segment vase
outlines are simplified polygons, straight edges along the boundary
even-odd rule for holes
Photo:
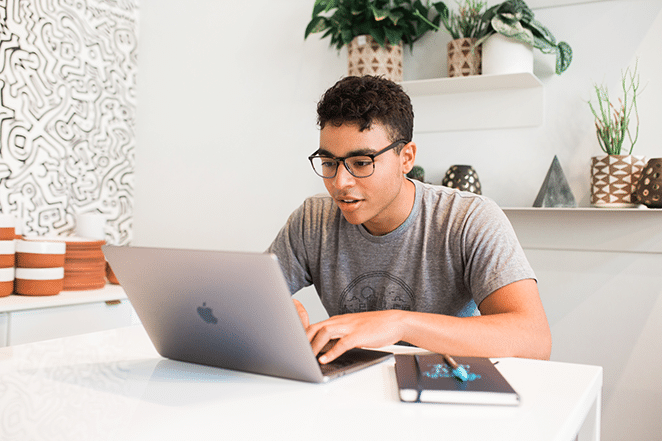
[[[395,82],[400,82],[403,78],[403,44],[393,45],[388,44],[384,47],[380,46],[370,35],[362,35],[354,38],[347,47],[348,49],[348,74],[351,76],[378,75]]]
[[[652,158],[647,163],[642,172],[636,188],[636,195],[639,202],[650,208],[662,208],[662,158]]]
[[[481,189],[481,185],[477,174],[471,165],[452,165],[447,171],[442,181],[441,185],[446,187],[458,189],[458,190],[471,192],[480,195],[482,194]]]
[[[462,38],[450,41],[447,46],[447,55],[448,77],[458,77],[476,75],[481,75],[482,46],[474,47],[475,38]]]
[[[524,72],[533,73],[533,49],[531,45],[519,41],[496,33],[486,39],[482,46],[482,74],[484,75],[520,73]]]
[[[606,155],[591,158],[591,205],[596,207],[615,208],[637,207],[638,203],[635,193],[637,184],[643,169],[646,164],[646,158],[641,156],[627,155]]]

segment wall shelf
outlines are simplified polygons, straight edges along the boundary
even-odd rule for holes
[[[516,73],[501,75],[480,75],[476,76],[405,81],[401,83],[406,92],[410,95],[416,116],[414,129],[416,133],[465,130],[491,129],[540,126],[543,122],[544,96],[542,82],[532,73]]]
[[[628,253],[647,253],[662,254],[662,209],[631,208],[625,209],[593,208],[529,208],[502,208],[516,231],[519,241],[525,249],[532,249],[590,251]]]
[[[530,73],[513,73],[515,74],[493,75],[479,75],[463,77],[427,79],[421,80],[405,81],[400,83],[410,96],[417,96],[436,95],[477,92],[504,89],[515,89],[542,88],[542,82],[534,75]]]

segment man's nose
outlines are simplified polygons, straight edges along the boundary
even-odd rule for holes
[[[354,185],[356,179],[348,170],[344,162],[338,164],[337,172],[335,177],[333,178],[334,186],[337,188],[345,188]]]

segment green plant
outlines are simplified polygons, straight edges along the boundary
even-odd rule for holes
[[[451,11],[442,3],[435,3],[434,5],[441,17],[441,22],[453,39],[468,38],[474,38],[478,39],[485,35],[487,26],[481,19],[483,11],[487,3],[479,0],[464,0],[458,2],[458,12]]]
[[[606,86],[594,84],[594,89],[597,96],[597,108],[589,101],[590,108],[595,118],[596,131],[599,143],[603,151],[609,155],[621,155],[626,134],[630,142],[629,154],[631,154],[639,135],[639,120],[636,97],[640,94],[640,84],[637,61],[632,71],[628,68],[622,73],[621,82],[623,97],[618,99],[618,104],[614,105],[610,100]],[[631,117],[633,110],[635,118],[635,134],[633,139],[630,129]]]
[[[534,13],[523,0],[507,0],[488,9],[481,18],[486,27],[486,33],[475,44],[480,44],[491,35],[498,33],[507,37],[529,44],[544,53],[556,55],[556,73],[560,74],[566,70],[572,61],[572,50],[568,43],[562,41],[558,43],[549,30],[534,18]]]
[[[344,46],[349,44],[355,37],[362,35],[371,35],[380,46],[406,44],[413,48],[413,43],[428,31],[435,30],[434,25],[439,25],[440,17],[435,12],[429,2],[424,3],[420,0],[316,0],[313,8],[312,17],[305,30],[305,39],[311,34],[323,32],[322,38],[330,38],[330,45],[339,50]]]

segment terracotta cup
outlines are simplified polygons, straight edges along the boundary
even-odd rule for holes
[[[36,241],[32,240],[28,241],[20,240],[16,242],[16,264],[17,268],[56,268],[64,266],[66,249],[66,242]]]
[[[57,295],[63,288],[64,268],[16,268],[15,279],[15,294],[37,296]]]
[[[4,297],[8,296],[13,293],[14,288],[15,270],[13,266],[9,268],[0,268],[0,297]]]
[[[0,268],[5,268],[14,267],[15,263],[15,240],[0,240]]]
[[[10,215],[0,214],[0,240],[13,240],[15,237],[15,229],[16,221],[14,216]]]

